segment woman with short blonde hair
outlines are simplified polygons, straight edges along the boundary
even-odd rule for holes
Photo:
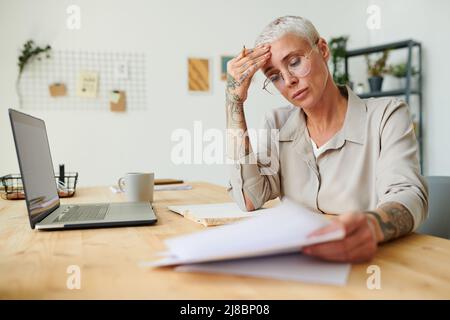
[[[416,229],[427,216],[428,200],[427,187],[420,173],[416,139],[408,107],[404,101],[394,98],[361,99],[347,86],[337,86],[333,81],[328,68],[330,52],[327,42],[319,34],[311,22],[301,17],[285,16],[272,21],[258,37],[254,49],[245,49],[228,63],[226,99],[227,129],[228,133],[227,150],[231,150],[228,156],[236,161],[231,170],[229,193],[243,210],[251,211],[261,208],[266,201],[279,197],[288,197],[300,204],[317,212],[337,215],[331,224],[315,234],[326,233],[339,227],[345,230],[345,239],[302,248],[304,253],[328,260],[357,262],[370,260],[376,252],[378,244],[400,237]],[[248,138],[244,107],[252,77],[260,69],[266,77],[263,89],[270,94],[279,93],[289,102],[288,106],[277,108],[267,114],[264,123],[264,129],[279,131],[277,137],[270,141],[270,159],[264,159],[254,154]],[[268,160],[277,169],[266,172]]]

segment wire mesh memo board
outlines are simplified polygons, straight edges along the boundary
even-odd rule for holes
[[[116,90],[124,90],[126,95],[126,111],[146,110],[146,57],[144,53],[105,52],[58,50],[52,50],[48,59],[44,57],[39,61],[34,61],[25,67],[22,76],[19,87],[22,96],[22,109],[47,110],[110,110],[109,100],[111,91]],[[93,71],[98,73],[98,92],[95,98],[80,97],[76,95],[77,79],[80,71]],[[64,83],[67,89],[67,95],[58,97],[52,97],[49,92],[49,84]],[[117,63],[125,60],[129,74],[126,79],[119,79],[115,77],[115,68]]]

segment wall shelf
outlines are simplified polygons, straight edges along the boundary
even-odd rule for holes
[[[423,109],[422,104],[423,100],[422,87],[422,50],[421,43],[411,39],[402,41],[395,42],[374,46],[346,51],[344,63],[345,67],[345,73],[348,79],[349,58],[375,53],[382,52],[385,50],[390,50],[407,49],[407,60],[406,65],[407,69],[406,84],[404,89],[364,93],[359,95],[362,98],[398,96],[404,96],[407,104],[409,105],[411,95],[417,95],[418,99],[418,109],[417,138],[419,146],[420,167],[422,172],[423,172]],[[417,73],[418,79],[418,89],[411,89],[413,73],[413,68],[412,57],[414,48],[417,48],[418,52],[418,69]]]

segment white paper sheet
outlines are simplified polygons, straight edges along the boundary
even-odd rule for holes
[[[291,253],[289,254],[268,256],[244,259],[220,261],[197,264],[182,265],[175,268],[176,271],[187,272],[221,273],[257,277],[270,278],[282,280],[298,281],[308,283],[313,283],[334,285],[341,286],[345,285],[351,268],[351,264],[343,263],[326,262],[298,253]]]
[[[213,204],[193,205],[188,205],[168,206],[168,209],[182,215],[191,214],[195,217],[200,219],[203,218],[238,218],[251,217],[256,214],[253,212],[245,212],[240,209],[235,203],[231,202],[229,203],[217,203]]]
[[[193,186],[189,185],[155,185],[154,188],[155,191],[161,191],[178,190],[191,190]]]
[[[308,238],[308,234],[330,223],[325,218],[288,200],[284,200],[281,204],[273,208],[265,209],[265,213],[236,223],[170,239],[165,241],[170,254],[158,261],[154,262],[142,263],[141,266],[162,266],[201,262],[223,260],[236,258],[251,257],[281,253],[296,252],[300,251],[302,246],[344,238],[344,230],[340,229],[330,233],[312,238]]]

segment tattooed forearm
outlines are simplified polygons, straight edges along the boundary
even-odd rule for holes
[[[377,211],[369,211],[365,213],[370,214],[377,220],[381,230],[383,234],[383,242],[385,242],[402,236],[412,231],[414,223],[413,217],[409,210],[399,203],[393,202],[388,203],[384,204],[377,209]]]
[[[226,97],[227,104],[232,103],[237,103],[235,104],[243,105],[243,103],[240,98],[237,94],[231,92],[227,92]]]
[[[236,160],[240,159],[246,155],[250,154],[250,143],[246,124],[245,120],[245,116],[243,110],[243,105],[235,102],[228,102],[226,111],[227,117],[227,144],[228,154],[229,158]]]
[[[240,97],[232,91],[241,84],[235,80],[230,74],[227,74],[226,102],[227,124],[227,128],[240,128],[246,130],[245,123],[245,119],[243,111],[243,103]]]
[[[233,92],[236,87],[240,86],[239,82],[235,80],[232,76],[228,74],[227,77],[226,102],[227,135],[227,143],[228,157],[232,159],[237,160],[249,154],[250,152],[250,145],[245,118],[243,103],[240,96]]]
[[[227,128],[238,128],[246,130],[245,118],[243,110],[243,103],[239,102],[239,97],[233,94],[227,94],[226,101],[227,126]]]

